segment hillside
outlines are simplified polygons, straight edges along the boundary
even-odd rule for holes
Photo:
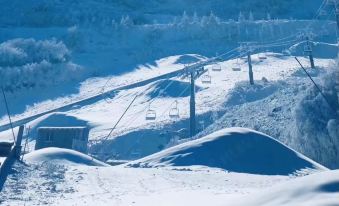
[[[0,142],[23,142],[13,147],[13,157],[0,157],[0,205],[44,205],[87,206],[100,205],[129,206],[227,206],[330,206],[339,205],[339,113],[338,26],[335,12],[339,6],[328,0],[86,0],[0,0]],[[40,145],[51,146],[36,150]]]

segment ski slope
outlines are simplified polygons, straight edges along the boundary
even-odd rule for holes
[[[45,115],[25,126],[31,128],[30,150],[34,149],[34,140],[38,126],[53,126],[78,125],[90,127],[90,140],[100,143],[96,146],[91,145],[90,151],[99,155],[107,154],[109,156],[119,155],[118,159],[136,159],[156,152],[170,145],[173,139],[188,138],[188,124],[187,120],[189,116],[189,80],[178,77],[174,77],[167,79],[159,80],[139,87],[123,90],[111,95],[106,95],[101,98],[81,104],[77,104],[60,113]],[[253,68],[256,87],[249,88],[243,85],[248,85],[248,67],[245,59],[233,59],[220,62],[221,71],[213,71],[214,64],[205,67],[209,70],[207,74],[211,76],[211,84],[205,84],[201,82],[202,77],[196,80],[196,107],[198,132],[212,124],[223,115],[228,113],[224,108],[229,106],[261,101],[283,90],[285,82],[292,85],[303,81],[304,87],[298,90],[298,95],[287,96],[283,94],[276,98],[291,98],[300,97],[310,82],[302,76],[299,66],[293,57],[274,53],[267,53],[267,60],[259,61],[259,54],[253,54]],[[82,83],[79,94],[54,99],[38,103],[31,107],[27,108],[26,112],[13,117],[14,120],[48,110],[90,95],[99,93],[149,77],[165,73],[169,71],[183,68],[189,58],[194,61],[206,58],[196,55],[182,55],[160,59],[154,66],[144,67],[121,76],[89,79]],[[287,139],[287,135],[282,132],[287,125],[289,116],[278,120],[281,125],[280,133],[284,134],[280,138],[278,133],[274,133],[279,125],[266,124],[261,131],[268,133],[286,144],[293,146]],[[316,59],[316,65],[320,68],[319,75],[327,73],[326,69],[334,62],[330,59]],[[107,137],[110,130],[136,95],[138,95],[136,100],[111,135]],[[146,113],[149,108],[156,111],[158,117],[153,122],[145,119]],[[177,100],[179,113],[179,118],[169,118],[169,110],[174,107]],[[243,110],[238,116],[243,116],[242,120],[246,120],[247,111]],[[307,67],[309,63],[307,59],[301,57],[302,64]],[[264,115],[268,122],[276,118],[269,115]],[[100,141],[108,139],[110,141],[101,147]],[[241,71],[233,71],[233,67],[240,66]],[[268,108],[275,105],[274,101],[270,101]],[[245,126],[254,129],[250,124]],[[244,126],[233,124],[228,126]],[[290,111],[284,113],[293,115]],[[269,130],[264,128],[275,127]],[[4,118],[2,122],[8,121]],[[127,145],[128,149],[124,149]]]

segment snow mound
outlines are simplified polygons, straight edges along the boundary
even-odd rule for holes
[[[70,164],[77,164],[91,166],[110,166],[93,158],[89,156],[76,151],[62,148],[58,148],[50,147],[51,148],[46,148],[34,151],[24,156],[24,160],[29,163],[36,163],[49,162],[53,161],[53,163]]]
[[[261,205],[259,206],[268,205],[305,205],[309,206],[330,205],[338,205],[339,201],[338,199],[339,191],[339,170],[333,170],[314,174],[289,181],[285,183],[277,185],[264,191],[254,194],[249,197],[238,200],[236,205]]]
[[[306,169],[317,170],[327,170],[326,168],[289,148],[271,137],[253,130],[242,128],[229,128],[224,129],[202,138],[184,143],[155,154],[133,162],[128,166],[135,167],[153,167],[176,166],[186,166],[199,165],[219,168],[234,172],[269,175],[285,175],[292,174],[298,171]]]

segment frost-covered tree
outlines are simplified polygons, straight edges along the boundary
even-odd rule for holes
[[[252,11],[250,11],[249,16],[249,21],[252,22],[254,21],[254,17]]]
[[[214,14],[211,10],[208,20],[210,22],[208,23],[212,25],[216,25],[220,24],[220,19],[215,15]]]
[[[271,21],[272,19],[270,13],[267,13],[266,18],[266,20]]]
[[[37,41],[33,39],[14,39],[0,44],[0,84],[8,91],[14,92],[21,89],[28,88],[33,88],[39,86],[44,86],[51,85],[58,82],[71,80],[80,78],[82,74],[80,67],[70,62],[70,52],[63,42],[55,40],[56,39],[41,41]]]
[[[120,25],[124,27],[129,27],[134,25],[134,23],[132,19],[127,15],[128,16],[122,16],[121,20],[120,21]]]
[[[185,26],[190,24],[191,22],[190,18],[189,17],[186,12],[187,11],[184,11],[181,17],[179,25],[180,23],[181,26]]]
[[[197,12],[194,12],[192,19],[192,23],[195,24],[199,24],[199,18],[197,14]]]
[[[246,21],[246,19],[242,12],[240,10],[238,17],[238,22],[242,22]]]
[[[323,79],[323,83],[321,87],[329,102],[327,102],[314,86],[308,90],[307,94],[300,102],[295,112],[295,120],[296,133],[291,135],[294,139],[294,147],[306,155],[326,166],[330,168],[339,168],[339,135],[338,131],[339,125],[339,117],[334,113],[335,108],[339,107],[338,98],[335,91],[335,76],[332,74],[327,76]]]

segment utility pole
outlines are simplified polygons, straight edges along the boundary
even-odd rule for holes
[[[315,69],[314,59],[313,56],[313,52],[309,37],[308,35],[306,38],[306,44],[305,53],[309,55],[309,58],[312,70],[313,69]]]
[[[190,73],[191,82],[191,86],[190,103],[190,137],[191,137],[195,136],[196,132],[196,122],[195,105],[195,73],[196,72],[192,71]]]
[[[247,54],[248,62],[249,72],[249,76],[250,84],[253,85],[254,85],[253,74],[252,66],[251,53],[250,49],[248,49]]]

